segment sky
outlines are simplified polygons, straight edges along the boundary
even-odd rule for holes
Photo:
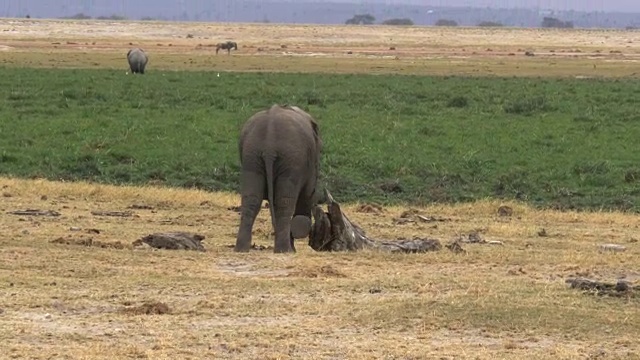
[[[640,0],[372,0],[331,0],[335,2],[358,3],[367,3],[376,2],[390,4],[404,4],[421,5],[444,6],[498,7],[507,8],[523,7],[526,8],[537,8],[560,10],[597,11],[640,12]],[[295,2],[310,2],[319,0],[288,0]]]
[[[270,0],[276,1],[302,3],[307,2],[314,2],[327,3],[332,2],[366,4],[378,3],[389,4],[403,4],[437,6],[457,6],[508,8],[535,8],[559,10],[563,10],[621,12],[640,12],[640,0]],[[29,9],[47,7],[57,7],[74,4],[104,3],[104,0],[0,0],[0,10],[19,7]],[[156,0],[135,0],[135,3],[152,9]],[[116,8],[134,0],[112,0],[109,5]],[[211,2],[226,3],[233,0],[195,0],[204,3]],[[183,0],[174,0],[177,6]],[[194,0],[188,0],[185,2],[193,2]]]

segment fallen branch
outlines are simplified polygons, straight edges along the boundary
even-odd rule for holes
[[[418,238],[410,240],[386,241],[377,241],[367,237],[363,229],[348,219],[328,190],[325,190],[328,212],[326,212],[319,206],[315,206],[312,212],[314,223],[309,238],[309,246],[317,251],[357,251],[366,248],[376,249],[384,251],[394,252],[415,253],[433,251],[439,251],[442,247],[438,239],[422,239]]]
[[[91,214],[95,216],[103,216],[122,217],[129,217],[133,216],[133,213],[129,211],[101,211],[97,210],[95,211],[91,211]]]

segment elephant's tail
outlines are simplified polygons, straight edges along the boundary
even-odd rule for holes
[[[272,223],[273,230],[276,231],[275,215],[274,204],[274,171],[275,158],[269,156],[265,156],[264,159],[266,179],[267,181],[267,194]]]

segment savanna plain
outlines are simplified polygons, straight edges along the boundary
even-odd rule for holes
[[[635,296],[599,296],[569,288],[567,278],[585,277],[607,282],[623,279],[635,286],[640,279],[638,236],[639,165],[637,100],[640,88],[637,79],[640,32],[605,30],[548,30],[402,27],[21,20],[0,19],[0,352],[0,358],[67,359],[640,359],[640,301]],[[272,232],[267,208],[261,212],[254,228],[256,249],[245,255],[232,252],[239,217],[237,133],[249,115],[274,103],[297,104],[317,118],[325,145],[321,179],[351,219],[375,239],[436,238],[445,245],[457,238],[481,237],[485,243],[462,243],[465,252],[442,250],[420,254],[399,254],[368,250],[350,253],[319,253],[298,241],[296,255],[272,254]],[[153,232],[187,231],[203,235],[206,252],[159,250],[131,243]],[[149,53],[150,61],[145,76],[127,74],[126,50],[139,45]],[[239,51],[215,53],[212,44],[227,40],[238,41]],[[600,244],[624,245],[624,252],[601,251]],[[11,214],[26,209],[42,210],[39,215]]]

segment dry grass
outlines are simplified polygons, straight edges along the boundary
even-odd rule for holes
[[[437,237],[443,242],[478,229],[486,240],[503,240],[504,246],[464,245],[467,254],[455,254],[445,249],[436,253],[405,255],[365,252],[349,254],[320,254],[299,243],[296,255],[274,255],[268,250],[236,255],[228,246],[233,244],[239,216],[228,208],[238,204],[237,195],[148,187],[121,187],[1,178],[0,227],[0,336],[3,358],[54,358],[87,359],[144,358],[156,359],[201,358],[232,359],[368,359],[392,358],[413,359],[531,359],[640,358],[638,300],[588,296],[567,288],[564,279],[577,274],[610,281],[623,276],[636,283],[639,279],[637,232],[638,215],[615,213],[583,213],[538,211],[512,202],[513,216],[509,218],[497,216],[498,201],[452,206],[433,206],[417,210],[452,221],[396,225],[392,223],[406,208],[385,208],[380,214],[357,212],[361,204],[346,205],[346,212],[373,237],[390,239],[415,236]],[[205,235],[206,253],[133,249],[129,243],[153,231],[192,231]],[[89,238],[102,243],[122,242],[124,249],[49,243],[60,237],[72,239]],[[272,245],[267,210],[261,212],[255,231],[256,244]],[[28,208],[59,211],[60,217],[35,217],[11,215],[6,212]],[[92,210],[133,210],[134,217],[103,217],[90,215]],[[627,246],[626,253],[599,253],[597,244],[611,242]],[[154,209],[127,209],[133,205],[148,205]],[[544,227],[547,237],[537,234]]]
[[[39,67],[74,67],[126,69],[125,52],[133,46],[142,46],[150,53],[149,69],[175,70],[262,71],[372,73],[442,74],[541,76],[636,76],[640,47],[640,32],[601,30],[565,30],[453,28],[372,26],[347,26],[139,22],[83,21],[0,19],[0,50],[4,65]],[[233,38],[241,48],[230,57],[222,52],[216,57],[213,44]],[[525,51],[534,51],[535,57],[524,56]]]

